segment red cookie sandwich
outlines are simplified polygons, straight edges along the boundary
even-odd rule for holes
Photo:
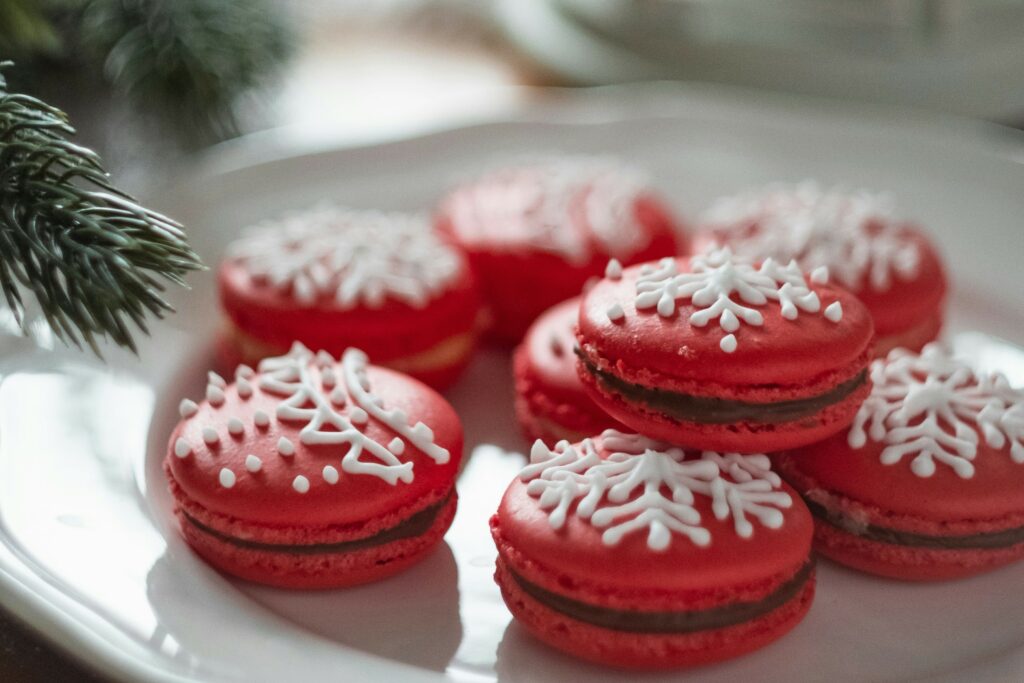
[[[873,392],[861,407],[850,430],[822,442],[778,457],[778,466],[785,477],[803,495],[815,518],[815,543],[822,554],[857,569],[898,579],[925,580],[953,578],[982,572],[1024,557],[1024,391],[1012,389],[1002,376],[977,375],[938,345],[928,345],[919,356],[900,349],[872,365]]]
[[[811,181],[795,185],[775,184],[756,192],[720,199],[702,216],[700,243],[714,242],[730,246],[737,256],[756,263],[768,258],[784,263],[794,259],[807,272],[826,268],[832,280],[858,296],[872,314],[876,333],[876,355],[883,356],[892,348],[901,347],[917,350],[936,338],[943,323],[943,307],[947,286],[944,269],[934,246],[925,234],[911,223],[896,218],[891,196],[835,188],[824,190]]]
[[[298,343],[287,356],[262,360],[258,373],[240,365],[230,386],[212,372],[204,401],[180,403],[181,421],[171,436],[165,467],[184,539],[211,564],[225,572],[255,582],[294,588],[338,587],[368,582],[389,576],[418,561],[439,542],[453,519],[457,498],[454,483],[463,445],[461,423],[452,408],[436,393],[415,380],[390,370],[369,365],[365,353],[349,348],[338,363],[323,351],[315,355]]]
[[[463,253],[439,239],[424,219],[408,215],[322,206],[257,225],[230,246],[218,273],[221,302],[230,322],[223,355],[226,368],[238,362],[254,364],[260,359],[286,352],[294,340],[337,355],[350,346],[366,349],[374,362],[406,373],[440,388],[452,382],[468,361],[475,344],[480,306],[478,291]]]
[[[666,259],[612,274],[594,286],[582,299],[578,333],[578,374],[594,401],[613,417],[637,431],[665,441],[703,449],[745,452],[769,452],[822,440],[848,426],[869,389],[867,374],[873,331],[870,314],[856,298],[844,290],[807,279],[794,263],[784,267],[769,259],[757,268],[735,258],[726,248],[690,258]]]
[[[687,241],[642,174],[613,160],[585,157],[568,157],[502,169],[457,188],[441,202],[436,214],[436,228],[466,251],[481,284],[491,315],[490,333],[496,340],[517,344],[535,318],[555,304],[579,294],[587,280],[600,276],[610,257],[627,265],[687,251]]]
[[[538,441],[531,452],[531,462],[510,485],[490,526],[499,553],[495,577],[507,605],[518,621],[539,640],[578,657],[613,666],[631,668],[666,668],[706,663],[739,655],[767,645],[790,630],[804,617],[814,596],[815,576],[810,552],[813,523],[798,497],[772,472],[767,456],[688,452],[641,437],[611,430],[573,446],[563,441],[551,450]]]
[[[540,316],[530,328],[523,342],[514,352],[513,363],[516,395],[515,402],[516,417],[529,442],[539,439],[551,446],[562,440],[574,442],[609,428],[620,428],[620,424],[595,405],[584,389],[576,370],[575,339],[574,329],[577,323],[580,299],[573,298],[555,306]]]

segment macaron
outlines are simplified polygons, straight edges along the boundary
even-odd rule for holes
[[[947,279],[939,254],[928,236],[914,223],[900,218],[891,195],[839,187],[823,188],[812,181],[795,184],[776,183],[759,190],[719,199],[700,217],[699,244],[711,242],[730,246],[736,255],[756,263],[768,258],[785,263],[794,259],[807,272],[826,267],[833,281],[854,293],[871,312],[876,332],[876,354],[881,357],[896,346],[917,350],[936,338],[943,324]]]
[[[872,355],[873,326],[869,312],[851,293],[826,283],[823,272],[808,277],[793,263],[783,266],[769,259],[755,267],[724,248],[685,258],[669,259],[621,270],[614,268],[582,298],[577,336],[578,350],[577,370],[585,388],[597,405],[629,428],[658,439],[695,448],[739,452],[767,452],[816,442],[847,427],[870,388],[867,367]]]
[[[628,264],[686,252],[689,241],[663,202],[658,198],[644,173],[610,158],[566,156],[502,167],[457,187],[441,201],[434,216],[437,230],[465,250],[478,277],[490,312],[489,334],[494,340],[511,344],[520,342],[530,324],[549,307],[577,295],[591,278],[599,277],[611,257]]]
[[[404,372],[439,388],[450,384],[467,364],[477,339],[480,296],[467,261],[459,249],[439,239],[426,218],[408,214],[365,211],[322,205],[254,225],[230,245],[217,273],[221,303],[229,322],[225,340],[221,343],[222,366],[229,368],[238,363],[256,364],[261,358],[286,353],[294,340],[338,356],[347,347],[366,348],[373,362]]]
[[[815,588],[814,562],[811,556],[812,518],[796,494],[772,471],[768,456],[689,452],[639,436],[610,430],[574,445],[562,441],[552,449],[536,441],[528,464],[510,485],[489,525],[498,551],[495,577],[505,602],[520,625],[546,644],[578,657],[611,666],[627,668],[667,668],[707,663],[740,655],[768,644],[792,629],[810,608]]]
[[[851,428],[822,442],[778,456],[777,464],[784,477],[801,493],[815,518],[815,545],[821,554],[856,569],[896,579],[927,580],[956,578],[986,571],[1024,557],[1024,391],[1013,389],[1002,375],[977,374],[939,345],[927,345],[920,354],[898,349],[872,364],[873,391],[861,407]]]
[[[520,426],[528,441],[539,439],[551,446],[562,440],[574,442],[609,428],[624,428],[596,405],[586,392],[576,370],[575,335],[580,299],[576,297],[556,305],[541,315],[529,329],[523,341],[516,349],[513,356],[513,367],[515,391],[515,413]]]
[[[263,359],[257,372],[240,365],[231,384],[211,372],[204,400],[180,402],[181,420],[171,434],[164,466],[181,529],[187,543],[210,564],[226,573],[254,582],[290,588],[320,588],[348,586],[377,580],[399,572],[420,560],[441,541],[455,514],[457,495],[454,484],[463,444],[461,422],[450,405],[434,391],[411,377],[369,364],[366,354],[353,348],[345,351],[339,363],[325,352],[313,353],[297,342],[286,356]]]

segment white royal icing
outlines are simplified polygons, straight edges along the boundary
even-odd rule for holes
[[[341,310],[362,305],[378,309],[389,299],[420,308],[449,288],[466,266],[459,252],[439,239],[432,231],[426,218],[410,215],[322,206],[254,226],[241,238],[228,247],[228,257],[238,261],[253,280],[290,293],[298,304],[310,307],[328,296]]]
[[[861,190],[849,191],[841,187],[822,189],[815,182],[807,181],[796,185],[774,184],[760,190],[718,200],[701,217],[701,226],[732,247],[737,255],[754,262],[767,258],[785,262],[795,259],[805,271],[827,266],[831,275],[843,286],[855,291],[865,284],[878,292],[891,288],[893,275],[903,280],[910,280],[917,276],[921,258],[919,246],[899,229],[891,196]]]
[[[451,220],[456,233],[485,232],[491,240],[501,243],[513,234],[517,244],[523,239],[523,230],[531,247],[558,254],[575,264],[584,263],[593,257],[595,245],[605,254],[621,258],[629,257],[649,244],[650,235],[636,222],[635,201],[648,185],[645,174],[614,159],[581,156],[539,160],[489,173],[458,191],[458,200],[451,204]],[[573,212],[582,209],[583,221],[573,220]]]
[[[736,535],[749,539],[755,530],[747,516],[756,518],[765,528],[779,529],[785,520],[781,510],[792,506],[792,499],[784,490],[766,455],[705,452],[688,458],[685,450],[645,438],[608,429],[599,438],[601,448],[610,454],[602,460],[595,440],[585,439],[578,448],[562,440],[551,450],[538,440],[531,449],[530,462],[518,475],[527,485],[527,494],[539,499],[540,507],[548,512],[550,526],[561,529],[571,514],[603,530],[602,543],[614,547],[628,534],[646,530],[648,549],[662,552],[670,546],[673,533],[686,537],[697,546],[708,546],[712,541],[711,532],[701,524],[701,515],[694,506],[696,494],[710,498],[714,517],[719,520],[732,519]]]
[[[717,318],[720,327],[726,334],[719,344],[723,351],[731,353],[737,348],[738,340],[735,334],[743,323],[754,326],[763,326],[763,314],[754,307],[763,307],[771,302],[780,307],[783,319],[796,320],[801,312],[815,314],[821,311],[821,303],[817,294],[811,290],[800,268],[793,261],[784,267],[769,258],[758,268],[734,256],[729,248],[712,247],[705,254],[692,256],[690,272],[680,273],[675,258],[666,258],[643,267],[636,283],[635,309],[640,310],[654,309],[661,317],[671,317],[676,311],[678,301],[690,301],[695,309],[689,317],[689,325],[703,327]],[[836,324],[842,317],[842,308],[835,302],[826,309],[825,317]]]
[[[1012,388],[1001,374],[978,375],[966,365],[956,360],[940,344],[928,344],[919,355],[898,349],[871,364],[872,391],[857,413],[847,439],[852,448],[862,448],[869,440],[886,444],[879,458],[884,465],[894,465],[909,455],[913,473],[920,477],[931,477],[935,472],[937,463],[949,466],[960,478],[972,478],[975,471],[974,463],[980,438],[991,448],[1000,449],[1009,445],[1009,455],[1014,462],[1024,465],[1024,391]]]

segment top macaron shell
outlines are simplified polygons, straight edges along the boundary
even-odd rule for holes
[[[440,465],[406,439],[399,460],[412,463],[413,481],[391,484],[375,475],[348,473],[341,464],[347,445],[303,444],[299,433],[305,423],[278,419],[274,413],[283,397],[257,390],[247,399],[240,397],[235,383],[223,389],[224,402],[217,407],[203,400],[194,415],[182,420],[171,435],[168,466],[174,479],[189,498],[211,511],[258,524],[307,527],[358,524],[412,504],[427,494],[453,485],[462,451],[462,426],[453,409],[434,391],[410,377],[371,365],[366,372],[373,393],[383,398],[385,408],[403,410],[412,425],[420,421],[432,429],[435,443],[450,453],[448,461]],[[385,446],[400,435],[373,417],[359,429],[368,437]],[[192,449],[184,459],[173,455],[175,443],[183,437]],[[229,418],[239,418],[245,431],[234,436],[227,427]],[[289,439],[295,453],[286,457],[278,451],[279,439]],[[215,429],[219,440],[210,446],[203,439],[203,428]],[[267,427],[256,426],[252,417],[260,410],[270,417]],[[260,469],[252,473],[245,465],[249,454],[260,458]],[[322,472],[327,465],[337,469],[338,481],[330,484]],[[299,474],[308,480],[308,491],[300,492],[292,484]],[[230,488],[221,484],[221,471],[227,469],[235,476]],[[353,404],[351,393],[341,413],[346,413]],[[371,454],[363,453],[361,460],[376,462]],[[250,381],[255,388],[259,385],[259,374]]]
[[[582,298],[577,338],[584,355],[593,362],[614,364],[614,372],[630,382],[693,394],[741,398],[754,401],[775,399],[774,389],[781,385],[799,389],[803,384],[811,395],[823,385],[833,385],[850,377],[863,366],[874,333],[871,318],[864,306],[850,293],[834,285],[810,283],[810,289],[818,295],[822,310],[837,302],[842,308],[842,317],[836,322],[819,313],[802,313],[794,320],[785,319],[776,304],[757,307],[763,318],[763,325],[741,324],[735,334],[738,346],[729,354],[719,346],[725,333],[714,320],[702,327],[690,324],[689,318],[697,309],[689,299],[677,300],[677,310],[667,318],[652,309],[636,310],[636,281],[641,275],[641,265],[626,269],[619,280],[604,278]],[[676,259],[679,272],[690,272],[690,258]],[[608,315],[613,306],[620,306],[624,315],[614,322]]]
[[[408,331],[416,330],[416,346],[427,348],[444,340],[454,333],[471,328],[478,313],[480,300],[475,280],[464,258],[460,256],[463,265],[441,295],[432,298],[423,306],[416,306],[388,297],[376,308],[363,305],[342,308],[330,296],[320,296],[312,306],[298,305],[292,293],[263,282],[254,281],[243,264],[236,260],[228,259],[222,262],[217,275],[221,301],[226,313],[239,328],[265,342],[286,348],[296,337],[312,348],[334,348],[342,338],[348,345],[366,348],[375,361],[385,361],[410,353]]]

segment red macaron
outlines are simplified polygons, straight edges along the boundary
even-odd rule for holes
[[[221,349],[225,368],[285,353],[294,341],[338,355],[347,347],[366,348],[373,362],[404,372],[439,388],[454,380],[470,358],[477,337],[480,297],[466,258],[460,250],[438,238],[426,219],[410,215],[319,206],[255,226],[230,245],[218,272],[220,300],[231,324]]]
[[[614,160],[586,157],[566,157],[503,168],[458,187],[440,202],[434,222],[438,230],[465,250],[480,281],[490,313],[490,336],[511,345],[519,342],[534,319],[556,303],[579,294],[587,280],[599,276],[610,257],[628,264],[688,252],[688,241],[662,201],[658,199],[643,174]]]
[[[807,277],[792,263],[784,267],[770,260],[757,267],[735,258],[726,248],[687,258],[668,259],[623,270],[611,266],[607,277],[589,290],[582,300],[577,337],[579,352],[577,369],[584,386],[596,403],[613,417],[637,431],[659,439],[696,448],[745,452],[766,452],[799,446],[822,439],[848,426],[870,386],[867,374],[873,332],[871,316],[851,293]]]
[[[454,517],[457,499],[454,484],[463,444],[461,423],[451,406],[426,385],[397,372],[369,365],[365,353],[349,348],[338,363],[323,351],[315,355],[298,343],[286,356],[264,359],[257,373],[241,365],[232,384],[211,373],[205,401],[180,403],[182,419],[171,435],[165,469],[185,540],[212,565],[228,573],[255,582],[294,588],[315,588],[347,586],[380,579],[410,566],[438,544]]]
[[[642,437],[610,431],[572,446],[564,441],[551,450],[538,441],[531,452],[531,462],[509,486],[490,525],[499,552],[495,577],[507,605],[520,624],[544,643],[579,657],[612,666],[631,668],[665,668],[708,663],[758,649],[789,631],[801,620],[812,602],[815,583],[811,552],[812,519],[798,497],[771,469],[768,456],[686,452]]]
[[[513,363],[516,417],[523,432],[529,441],[540,439],[551,446],[562,440],[574,442],[609,428],[623,428],[620,424],[596,405],[586,392],[576,371],[575,333],[580,301],[578,297],[558,304],[541,315],[529,329],[522,343],[514,352]]]
[[[898,349],[872,365],[873,391],[859,411],[851,429],[822,442],[777,457],[777,464],[784,477],[802,494],[815,517],[815,544],[821,553],[839,562],[867,572],[900,579],[925,580],[954,578],[982,572],[1024,557],[1024,391],[1012,389],[1002,376],[978,375],[938,345],[927,345],[920,355]]]
[[[699,246],[712,242],[729,246],[737,256],[756,262],[769,258],[784,263],[794,259],[807,273],[825,267],[835,282],[858,296],[872,314],[876,335],[876,355],[883,356],[891,349],[901,347],[918,350],[937,337],[943,322],[947,280],[938,252],[926,234],[912,223],[898,218],[890,195],[848,190],[840,187],[823,189],[811,181],[793,185],[773,184],[763,189],[718,200],[701,216]]]

